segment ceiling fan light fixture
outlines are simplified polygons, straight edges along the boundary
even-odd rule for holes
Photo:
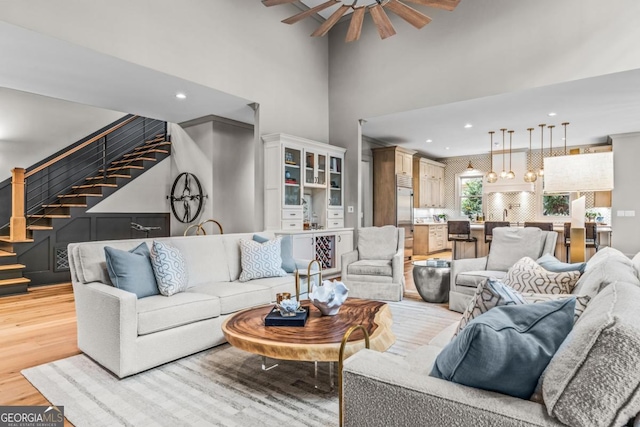
[[[345,4],[345,0],[329,0],[323,3],[285,19],[281,22],[289,24],[293,24],[335,5],[340,4],[339,8],[314,31],[310,36],[319,37],[326,35],[333,26],[352,8],[353,12],[345,41],[350,42],[360,39],[365,13],[369,11],[380,37],[384,39],[397,34],[386,12],[385,8],[401,18],[419,30],[433,20],[428,16],[399,0],[376,0],[362,6],[356,6],[357,0]],[[461,0],[408,0],[406,1],[453,12]],[[261,0],[266,7],[293,3],[298,0]]]

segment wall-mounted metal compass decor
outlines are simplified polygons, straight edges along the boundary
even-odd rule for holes
[[[171,200],[171,207],[173,215],[182,223],[189,223],[195,220],[201,212],[204,200],[207,196],[203,194],[202,187],[197,177],[192,173],[184,172],[176,177],[171,190],[171,195],[166,197]]]

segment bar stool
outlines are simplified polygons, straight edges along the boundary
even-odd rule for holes
[[[448,234],[448,241],[453,241],[453,253],[452,260],[458,259],[456,257],[456,247],[457,242],[474,242],[474,250],[475,258],[477,258],[477,238],[471,236],[470,221],[460,220],[450,220],[447,222]]]
[[[544,231],[553,231],[553,223],[549,222],[525,222],[523,227],[535,227],[539,228]]]
[[[493,229],[497,227],[510,227],[510,223],[506,221],[486,221],[484,224],[484,241],[490,245],[492,241]]]
[[[589,222],[585,224],[585,248],[594,248],[597,253],[599,246],[599,236],[596,223]],[[564,231],[564,243],[566,250],[566,262],[570,261],[569,257],[570,249],[570,239],[571,223],[566,221],[563,225]]]

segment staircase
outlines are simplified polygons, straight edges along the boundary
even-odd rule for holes
[[[16,238],[9,225],[0,230],[0,296],[27,292],[29,284],[43,284],[45,275],[51,283],[70,280],[68,268],[57,269],[53,266],[48,274],[25,273],[27,262],[20,263],[22,257],[36,259],[38,263],[52,261],[51,250],[47,251],[43,249],[48,246],[48,240],[56,241],[55,230],[67,227],[75,220],[86,216],[88,210],[170,155],[171,151],[171,143],[166,134],[166,123],[162,122],[161,133],[155,133],[149,138],[147,129],[141,133],[139,140],[120,144],[109,153],[105,146],[96,148],[94,141],[79,149],[71,149],[76,160],[82,158],[83,177],[79,177],[73,162],[68,162],[67,171],[58,173],[54,177],[51,168],[54,163],[61,163],[56,161],[48,165],[46,161],[30,169],[24,174],[29,185],[26,190],[26,232],[23,237]],[[89,150],[91,158],[89,167],[80,153],[85,149]],[[58,247],[63,244],[66,259],[66,243],[77,240],[72,236],[61,243],[58,238]],[[68,158],[70,155],[63,153],[56,156]],[[67,177],[71,174],[71,179],[58,179],[63,175]],[[128,120],[133,121],[141,118],[130,116]],[[37,247],[34,254],[26,255]],[[63,191],[50,191],[63,188]],[[125,127],[133,124],[128,122]],[[99,159],[95,161],[96,154]]]

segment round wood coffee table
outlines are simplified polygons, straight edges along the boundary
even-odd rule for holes
[[[317,362],[337,362],[342,338],[347,330],[354,325],[361,325],[365,327],[370,336],[370,348],[379,351],[386,351],[395,341],[395,337],[391,330],[392,318],[390,308],[383,302],[351,298],[348,298],[336,316],[324,316],[308,301],[302,301],[301,305],[310,307],[309,316],[305,327],[264,326],[264,318],[273,309],[273,304],[239,312],[229,317],[222,325],[222,330],[229,343],[235,347],[252,353],[279,360],[308,361],[316,362],[316,377],[317,375]],[[350,337],[345,349],[345,359],[366,346],[362,330],[356,330]],[[263,358],[263,369],[268,369]],[[332,363],[329,368],[332,372]]]

